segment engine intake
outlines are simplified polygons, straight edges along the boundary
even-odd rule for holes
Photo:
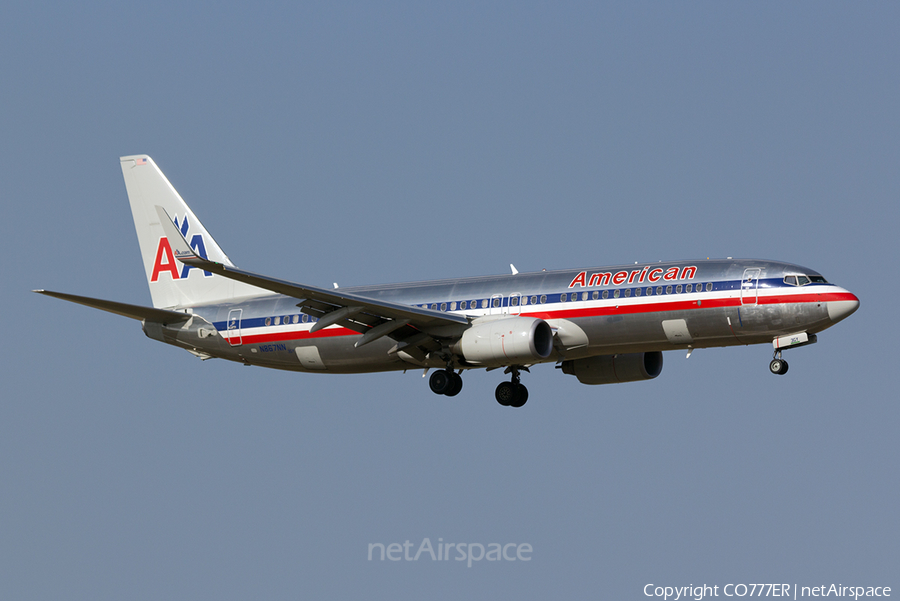
[[[543,319],[524,317],[508,317],[473,326],[464,331],[459,341],[453,345],[452,350],[463,357],[467,362],[482,365],[497,365],[528,364],[548,359],[553,349],[553,333],[551,327]]]
[[[562,369],[564,373],[576,376],[581,383],[593,385],[628,382],[653,379],[661,373],[663,365],[663,357],[660,351],[653,352],[598,356],[562,362]]]

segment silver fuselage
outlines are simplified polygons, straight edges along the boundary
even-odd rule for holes
[[[466,316],[473,324],[518,315],[543,319],[554,329],[554,351],[544,362],[555,362],[599,355],[771,343],[775,338],[799,332],[815,335],[850,314],[858,305],[858,298],[843,288],[828,283],[814,270],[782,262],[728,259],[641,264],[348,288],[340,290],[381,301],[434,309]],[[356,373],[447,366],[446,353],[416,358],[396,351],[396,341],[386,336],[356,349],[360,333],[337,325],[310,333],[315,318],[300,312],[297,298],[276,294],[236,299],[228,303],[178,308],[196,317],[176,327],[144,323],[147,336],[188,349],[196,354],[274,368],[323,373]],[[799,285],[787,284],[785,276],[802,275],[823,281]],[[464,356],[454,355],[451,364],[458,369],[481,367],[467,362]]]

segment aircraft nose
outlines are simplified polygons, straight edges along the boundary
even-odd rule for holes
[[[828,314],[830,319],[835,323],[844,319],[857,310],[859,306],[859,299],[853,294],[848,292],[845,296],[845,299],[832,301],[827,303]]]

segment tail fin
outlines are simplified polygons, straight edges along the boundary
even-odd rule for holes
[[[232,298],[263,292],[258,289],[182,264],[175,259],[171,246],[164,233],[155,206],[164,208],[198,255],[228,266],[234,266],[219,246],[150,157],[146,155],[120,157],[121,165],[153,304],[157,309],[227,301]]]

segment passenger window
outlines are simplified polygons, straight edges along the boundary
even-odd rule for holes
[[[266,326],[270,326],[271,324],[271,319],[272,318],[269,317],[265,318],[265,324]]]
[[[303,323],[307,323],[308,321],[309,316],[307,314],[303,314],[301,318],[302,322]]]
[[[682,293],[682,285],[677,285],[676,288],[676,293]]]
[[[657,295],[661,295],[663,290],[661,286],[658,286],[656,289],[656,293]]]
[[[537,304],[537,296],[531,296],[531,304]]]
[[[666,286],[666,294],[672,294],[673,290],[671,285],[667,285],[669,286]]]
[[[560,297],[560,302],[566,302],[568,297],[567,296],[566,294],[562,294]]]
[[[280,325],[281,321],[281,320],[280,316],[276,316],[274,319],[274,325]]]
[[[648,287],[646,290],[646,295],[650,296],[651,295],[653,294],[653,289],[652,287]]]
[[[619,298],[620,294],[620,290],[616,289],[613,294],[614,298]]]
[[[518,306],[519,302],[519,298],[514,296],[510,298],[510,306]]]
[[[592,292],[592,298],[593,300],[597,300],[599,297],[599,292],[595,290],[595,291]]]
[[[493,298],[492,301],[492,307],[496,308],[499,307],[500,307],[501,301],[501,299],[499,298]]]
[[[447,309],[447,304],[445,303],[441,303],[440,310],[442,311],[446,311]]]
[[[430,308],[433,310],[437,310],[437,304],[431,304]]]
[[[529,299],[527,296],[523,296],[521,300],[521,304],[524,306],[528,304],[529,303]]]
[[[624,296],[626,297],[630,297],[631,295],[631,289],[626,289],[624,292]]]
[[[687,284],[685,287],[685,292],[689,293],[693,291],[693,285],[691,284]]]
[[[589,293],[588,292],[584,292],[582,295],[582,299],[583,301],[587,301],[589,297]]]
[[[713,284],[711,283],[707,283],[706,286],[706,291],[712,291],[713,287]]]
[[[483,299],[481,303],[481,307],[484,309],[488,307],[488,301],[487,299]]]
[[[607,289],[602,292],[602,298],[604,299],[608,299],[609,294]]]
[[[641,288],[636,288],[635,291],[635,296],[641,296],[642,290]]]
[[[546,295],[541,295],[540,300],[541,304],[545,304],[547,302],[547,298]]]

